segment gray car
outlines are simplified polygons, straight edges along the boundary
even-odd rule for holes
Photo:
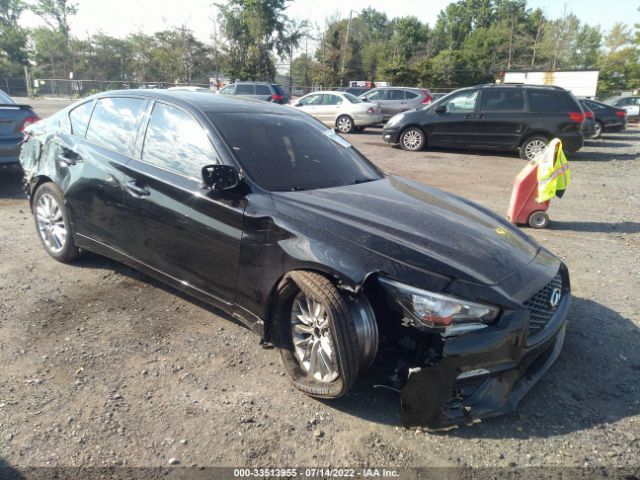
[[[19,146],[24,136],[23,131],[26,126],[38,120],[37,116],[30,106],[16,104],[12,98],[0,89],[0,167],[18,166]]]
[[[286,104],[289,100],[288,96],[281,85],[267,82],[238,82],[229,85],[221,89],[218,93],[224,95],[232,95],[250,98],[281,104]]]
[[[432,101],[432,95],[428,90],[419,88],[401,87],[379,87],[369,91],[359,97],[362,100],[380,105],[382,111],[383,119],[385,122],[397,113],[421,108],[428,104]]]

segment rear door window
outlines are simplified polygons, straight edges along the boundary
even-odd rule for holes
[[[142,156],[143,161],[158,167],[169,170],[184,176],[200,180],[202,167],[216,163],[217,156],[204,128],[188,113],[176,107],[160,103],[155,103],[147,129],[143,147]]]
[[[397,101],[403,101],[405,98],[405,91],[402,90],[392,89],[387,92],[386,100]]]
[[[69,113],[69,117],[71,124],[71,131],[73,135],[84,138],[86,133],[89,122],[94,105],[94,101],[89,101],[75,108]]]
[[[235,94],[238,95],[254,95],[254,85],[252,84],[237,84]]]
[[[268,86],[264,85],[255,85],[255,91],[256,95],[271,95],[271,91]]]
[[[487,89],[482,91],[480,111],[487,112],[516,112],[524,110],[524,96],[522,90],[501,90]]]
[[[87,140],[98,145],[115,151],[128,156],[132,156],[134,149],[134,145],[139,122],[147,101],[142,99],[121,97],[123,98],[103,98],[98,100],[92,115],[86,135]]]
[[[418,95],[418,94],[414,92],[406,91],[405,92],[406,99],[413,99],[419,96]]]
[[[322,101],[322,105],[339,105],[342,103],[342,99],[339,96],[335,95],[328,94],[324,94],[323,97]]]

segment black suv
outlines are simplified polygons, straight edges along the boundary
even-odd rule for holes
[[[559,87],[503,84],[499,85],[483,85],[457,90],[421,110],[402,113],[391,118],[383,129],[384,142],[400,145],[405,150],[417,151],[426,146],[447,146],[459,148],[495,148],[519,151],[521,158],[530,160],[553,138],[557,137],[562,140],[565,151],[573,153],[582,147],[584,139],[581,127],[584,120],[583,110],[571,93]]]

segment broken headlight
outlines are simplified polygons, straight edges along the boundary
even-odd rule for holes
[[[391,280],[380,278],[380,282],[395,301],[402,309],[405,316],[411,325],[422,330],[429,330],[435,328],[445,328],[448,334],[462,333],[468,331],[483,328],[498,316],[499,311],[497,307],[420,289]]]

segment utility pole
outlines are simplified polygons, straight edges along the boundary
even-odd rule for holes
[[[346,33],[345,38],[345,45],[342,58],[341,73],[341,77],[344,77],[345,64],[346,60],[346,53],[348,48],[348,44],[350,29],[350,25],[351,23],[353,10],[349,10],[349,16]]]
[[[290,76],[289,81],[289,99],[291,99],[293,95],[293,45],[293,41],[290,45],[290,67],[289,72]]]

